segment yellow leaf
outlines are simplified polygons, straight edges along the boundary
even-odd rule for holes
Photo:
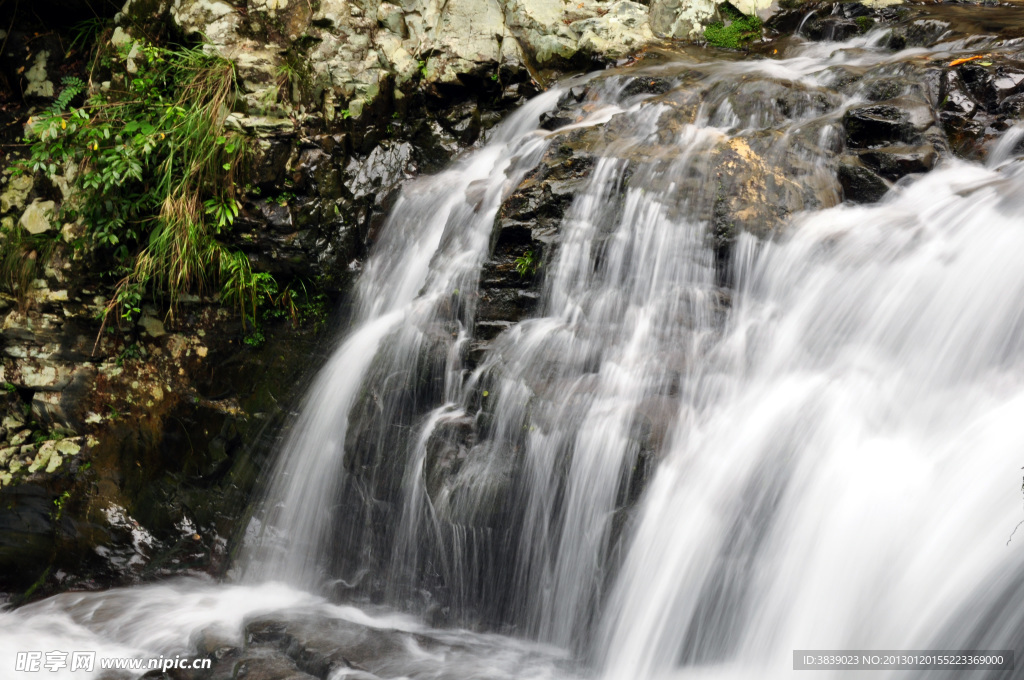
[[[61,125],[62,129],[66,129],[67,125],[66,121],[62,120],[61,123]]]

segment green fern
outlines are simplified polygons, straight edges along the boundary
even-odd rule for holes
[[[51,105],[50,109],[53,114],[58,115],[63,113],[77,96],[86,90],[86,83],[79,78],[71,76],[62,78],[62,83],[63,87],[59,95]]]

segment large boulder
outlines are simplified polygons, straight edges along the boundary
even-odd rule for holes
[[[676,39],[699,39],[703,34],[704,29],[719,18],[717,3],[712,0],[652,0],[650,12],[650,21],[652,29],[658,36]]]

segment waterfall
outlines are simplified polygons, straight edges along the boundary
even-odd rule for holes
[[[180,584],[56,598],[0,615],[0,625],[59,640],[62,634],[116,651],[170,652],[192,645],[200,628],[239,633],[249,619],[275,612],[400,632],[402,642],[360,669],[380,678],[790,678],[794,649],[1014,649],[1024,643],[1024,532],[1014,533],[1022,514],[1020,479],[1024,407],[1024,162],[1019,125],[992,146],[987,165],[952,158],[929,113],[913,134],[944,153],[935,170],[888,183],[883,201],[860,206],[841,201],[846,112],[870,104],[893,82],[906,101],[927,102],[933,94],[914,70],[923,58],[946,59],[952,46],[889,52],[878,31],[841,43],[799,43],[785,58],[695,61],[680,55],[649,66],[615,69],[554,86],[515,113],[448,171],[406,184],[359,279],[353,321],[300,407],[261,498],[242,560],[242,585]],[[487,301],[488,272],[514,277],[516,301],[528,297],[532,311],[484,338],[479,310]],[[542,254],[537,261],[496,261],[507,231]],[[140,615],[166,618],[166,631],[141,626]],[[526,228],[510,215],[531,204]]]
[[[910,560],[912,540],[935,541],[925,527],[945,527],[938,472],[956,469],[930,458],[971,460],[955,439],[968,436],[1000,401],[989,398],[995,383],[1011,391],[1019,318],[1012,303],[1020,282],[996,278],[985,253],[1014,232],[1003,205],[1014,181],[1012,172],[951,163],[873,207],[838,206],[835,149],[843,112],[866,101],[864,89],[834,90],[835,67],[886,68],[910,56],[877,51],[878,33],[844,44],[811,44],[787,60],[677,64],[590,80],[586,101],[568,104],[570,123],[550,133],[536,127],[541,112],[566,108],[566,87],[553,89],[512,118],[493,141],[446,173],[411,184],[395,208],[360,283],[357,321],[316,384],[280,460],[267,496],[271,555],[254,551],[250,573],[308,588],[384,574],[386,598],[398,607],[444,608],[451,623],[509,626],[530,637],[590,656],[612,677],[657,676],[681,663],[699,665],[768,654],[786,639],[790,648],[891,639],[841,627],[882,628],[885,608],[857,598],[839,618],[828,592],[864,593],[881,586],[885,564]],[[582,130],[614,126],[614,131],[587,137],[595,164],[561,219],[557,244],[544,266],[538,311],[488,343],[476,364],[466,362],[480,277],[499,209],[523,178],[537,174],[549,149]],[[781,192],[798,214],[793,218],[750,205],[754,218],[721,260],[721,172],[730,163],[746,163],[754,191]],[[428,480],[438,447],[461,445],[464,461],[444,480]],[[816,578],[818,609],[785,613],[798,583]],[[669,79],[675,98],[629,90],[634,77]],[[1014,129],[993,152],[993,163],[1010,159],[1019,135]],[[939,633],[939,616],[932,631],[906,631],[900,644],[922,644]],[[993,459],[986,469],[1012,492],[1016,477]],[[1006,532],[1015,509],[1006,508],[985,541]],[[815,559],[858,566],[818,575]],[[1000,247],[1011,279],[1013,241]],[[390,506],[383,521],[358,506]],[[963,220],[965,201],[989,207]],[[764,92],[788,96],[784,113]],[[361,421],[358,438],[345,431],[352,417]],[[968,288],[983,270],[985,289]],[[352,522],[344,537],[331,525]]]
[[[607,677],[661,677],[680,663],[732,665],[744,670],[782,666],[793,649],[880,649],[1012,648],[1021,641],[1021,616],[991,620],[993,610],[1022,604],[1018,586],[1024,555],[1012,536],[1020,508],[1018,457],[1024,438],[1018,425],[1024,406],[1024,273],[1017,260],[1024,243],[1020,220],[1024,169],[1018,162],[997,172],[952,161],[881,206],[835,208],[803,217],[788,240],[750,248],[739,268],[742,282],[725,337],[695,381],[716,384],[714,401],[693,407],[690,427],[678,431],[649,490],[604,623]]]
[[[405,191],[391,213],[358,286],[353,329],[318,376],[285,443],[267,490],[263,523],[265,534],[246,559],[247,577],[257,581],[272,577],[315,590],[324,580],[324,560],[331,552],[335,532],[356,527],[337,527],[337,523],[354,519],[338,518],[338,496],[346,481],[345,449],[350,412],[359,398],[379,400],[379,394],[368,393],[363,383],[386,383],[418,361],[432,323],[443,334],[458,328],[461,319],[471,317],[475,275],[489,243],[490,229],[500,201],[544,149],[545,138],[535,133],[537,117],[557,98],[557,90],[533,100],[504,125],[494,141],[486,149],[441,175],[419,181]],[[405,403],[383,403],[384,419],[400,418],[399,409],[410,407]],[[468,205],[465,195],[474,183],[479,184],[477,205]],[[379,358],[385,338],[390,341]]]

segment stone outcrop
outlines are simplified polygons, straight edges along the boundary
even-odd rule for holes
[[[201,37],[209,48],[236,63],[243,88],[244,109],[248,115],[287,119],[299,110],[318,111],[327,122],[403,110],[409,97],[423,86],[445,92],[453,88],[476,89],[488,80],[502,85],[527,79],[539,69],[584,67],[592,63],[619,59],[654,42],[647,7],[627,0],[565,3],[560,0],[415,0],[398,4],[378,1],[326,0],[314,3],[283,0],[252,1],[243,7],[216,0],[162,0],[130,0],[123,8],[119,40],[129,40],[133,25],[147,25],[162,18],[184,35]]]

